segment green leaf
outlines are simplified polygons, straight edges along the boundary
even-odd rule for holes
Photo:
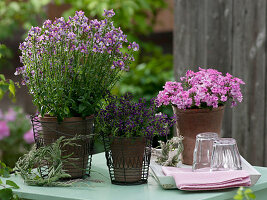
[[[0,192],[0,199],[3,200],[11,200],[13,196],[13,191],[9,188],[4,188],[6,189],[1,189]]]
[[[9,90],[12,95],[15,96],[15,91],[16,91],[14,83],[11,79],[9,82]]]
[[[234,199],[237,200],[243,200],[243,196],[239,194],[238,194],[234,196]]]
[[[13,195],[13,200],[19,200],[21,199],[17,196],[19,195]]]
[[[0,176],[4,177],[5,178],[9,178],[10,176],[9,169],[6,167],[2,168],[0,170]]]
[[[69,108],[66,106],[65,105],[64,110],[65,115],[68,115],[70,112]]]
[[[246,189],[244,193],[247,194],[252,193],[252,190],[250,189]]]
[[[5,93],[4,92],[0,87],[0,101],[2,99]]]
[[[40,112],[42,116],[44,115],[46,110],[45,111],[45,106],[41,106],[41,112]]]
[[[0,178],[0,184],[3,184],[2,180]]]
[[[15,188],[15,189],[19,189],[20,187],[14,182],[10,180],[6,180],[6,184]]]
[[[4,91],[2,92],[7,92],[9,88],[9,85],[6,83],[1,83],[0,81],[0,89]]]
[[[0,76],[1,80],[5,81],[5,76],[2,74],[0,74]]]
[[[256,199],[256,195],[254,193],[251,193],[247,195],[252,199]]]
[[[6,166],[6,164],[4,162],[0,161],[0,163],[1,167],[5,168]]]
[[[86,106],[82,104],[80,104],[79,107],[79,113],[82,113],[86,108]]]

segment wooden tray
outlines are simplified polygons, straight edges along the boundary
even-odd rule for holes
[[[174,180],[172,176],[165,176],[162,171],[161,165],[160,165],[155,162],[155,159],[152,158],[151,160],[150,167],[151,170],[150,171],[152,175],[157,181],[164,189],[172,189],[177,188]],[[248,171],[248,172],[250,175],[251,182],[251,186],[252,186],[257,183],[258,180],[261,176],[261,174],[251,165],[242,157],[241,156],[242,165],[242,169]],[[184,165],[182,164],[181,168],[192,168],[192,166],[188,165]]]

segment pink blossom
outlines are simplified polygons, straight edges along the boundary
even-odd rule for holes
[[[226,102],[227,101],[227,97],[224,95],[221,96],[221,101],[224,102]]]
[[[7,121],[15,121],[16,119],[16,113],[13,108],[9,108],[7,113],[5,115],[4,119]]]
[[[9,136],[10,135],[10,131],[6,121],[0,121],[0,140],[4,139],[4,138]]]
[[[26,143],[30,144],[34,143],[34,136],[32,128],[27,132],[25,133],[23,137]]]
[[[163,91],[160,91],[157,97],[157,104],[158,106],[171,104],[176,106],[181,109],[193,108],[202,106],[207,107],[216,108],[225,104],[227,100],[232,100],[232,106],[236,106],[236,101],[241,102],[243,98],[240,87],[241,84],[245,84],[241,79],[234,77],[228,73],[225,76],[220,72],[214,69],[205,69],[199,68],[199,72],[193,72],[192,70],[188,70],[185,76],[180,78],[181,82],[166,82],[165,86]]]

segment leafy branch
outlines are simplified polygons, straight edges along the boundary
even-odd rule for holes
[[[33,186],[71,186],[73,182],[65,182],[59,180],[72,177],[68,174],[67,174],[63,168],[64,162],[68,162],[71,158],[69,157],[72,155],[63,156],[63,151],[64,153],[63,147],[70,145],[71,146],[78,145],[74,142],[80,136],[75,136],[77,137],[69,138],[61,137],[53,143],[49,145],[41,147],[37,149],[35,145],[33,147],[31,151],[20,158],[19,159],[16,164],[15,169],[21,176],[24,180],[26,184]],[[41,172],[46,168],[46,172],[45,175]]]
[[[237,193],[234,197],[235,200],[244,200],[242,199],[249,200],[256,199],[256,197],[252,190],[250,189],[244,189],[244,187],[240,187],[237,192]]]
[[[18,196],[13,193],[12,189],[19,189],[19,186],[14,182],[8,179],[4,183],[1,178],[0,181],[0,187],[3,189],[0,189],[0,199],[3,200],[18,200],[19,198]],[[11,177],[10,176],[11,168],[7,167],[6,164],[1,161],[0,162],[0,177],[7,178]]]
[[[162,141],[160,141],[161,153],[157,158],[156,162],[161,165],[166,166],[171,166],[176,167],[177,165],[180,161],[180,154],[181,154],[183,150],[183,146],[182,142],[183,138],[182,136],[178,137],[173,137],[170,141],[169,139],[166,143]]]
[[[18,87],[18,84],[13,82],[11,79],[9,81],[4,78],[6,77],[2,74],[0,74],[0,100],[2,99],[5,94],[5,93],[9,92],[9,96],[14,103],[15,101],[15,91],[16,93],[15,83]]]

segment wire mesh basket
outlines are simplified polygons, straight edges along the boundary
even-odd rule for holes
[[[134,185],[147,183],[149,172],[149,167],[150,163],[152,142],[152,138],[142,137],[125,138],[119,137],[109,137],[103,134],[102,135],[104,145],[107,164],[109,170],[111,182],[112,184],[125,185]]]
[[[89,176],[91,167],[93,147],[94,143],[94,133],[93,129],[94,125],[94,120],[93,116],[87,118],[83,120],[80,118],[71,118],[59,123],[56,118],[46,117],[32,116],[31,118],[36,146],[39,148],[43,146],[49,145],[54,142],[58,139],[63,136],[66,138],[72,138],[78,136],[74,141],[75,145],[67,145],[62,148],[62,157],[69,156],[68,161],[63,163],[63,170],[71,176],[71,178],[81,178],[86,175]],[[41,163],[39,169],[40,173],[43,178],[47,177],[49,170],[49,161],[44,161],[44,163]]]

